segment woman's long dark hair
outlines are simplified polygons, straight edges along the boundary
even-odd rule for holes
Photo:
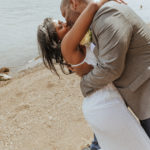
[[[52,18],[45,18],[43,24],[38,26],[37,36],[38,44],[40,51],[42,55],[44,65],[53,72],[54,72],[59,76],[55,67],[54,64],[57,63],[60,65],[62,72],[66,74],[64,70],[64,60],[61,51],[61,41],[59,41],[56,30],[54,26],[54,23]]]

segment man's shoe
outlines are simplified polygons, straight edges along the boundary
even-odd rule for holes
[[[91,150],[89,146],[87,147],[85,147],[81,150]]]

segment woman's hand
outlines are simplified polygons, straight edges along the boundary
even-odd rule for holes
[[[98,7],[99,8],[105,3],[109,1],[112,1],[110,0],[94,0],[94,1]],[[121,4],[121,3],[126,4],[128,4],[122,0],[111,0],[114,1]]]
[[[112,0],[118,2],[118,3],[122,3],[127,5],[127,3],[125,1],[121,0]]]

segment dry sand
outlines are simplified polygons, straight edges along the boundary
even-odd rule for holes
[[[31,69],[27,70],[18,74],[15,78],[10,81],[4,82],[0,82],[0,150],[79,150],[91,142],[92,138],[93,138],[92,133],[88,125],[84,119],[82,112],[82,97],[79,86],[80,78],[73,74],[68,76],[61,74],[61,80],[41,65]]]

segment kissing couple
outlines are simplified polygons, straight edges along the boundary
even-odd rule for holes
[[[89,148],[84,148],[91,150],[150,150],[150,67],[150,29],[138,15],[121,0],[107,1],[109,0],[99,0],[95,1],[89,0],[62,0],[60,7],[62,15],[66,20],[66,23],[50,18],[45,19],[42,25],[39,25],[37,33],[37,37],[40,50],[45,66],[58,75],[57,69],[55,67],[55,63],[59,64],[64,73],[64,66],[69,67],[67,68],[81,77],[80,87],[84,97],[82,108],[84,116],[94,133],[94,140]],[[134,112],[139,121],[135,117],[128,109],[128,107]]]

